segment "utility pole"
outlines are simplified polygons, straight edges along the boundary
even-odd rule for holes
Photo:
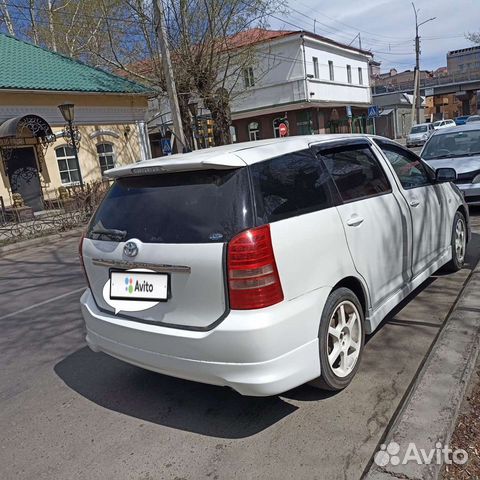
[[[163,67],[165,75],[168,94],[174,130],[174,134],[180,145],[178,146],[185,149],[185,140],[179,106],[176,87],[174,78],[173,71],[168,44],[167,33],[165,23],[163,5],[162,0],[155,0],[154,4],[156,21],[156,31],[158,38],[161,52]]]
[[[417,124],[420,123],[420,110],[421,106],[420,85],[420,46],[419,27],[424,24],[437,18],[435,17],[430,18],[418,24],[418,15],[419,9],[417,10],[414,3],[412,1],[412,6],[414,11],[415,19],[415,47],[416,61],[414,81],[414,88],[415,110],[416,111],[415,120]]]
[[[359,49],[362,50],[362,43],[361,39],[361,35],[360,31],[358,35],[359,41]]]

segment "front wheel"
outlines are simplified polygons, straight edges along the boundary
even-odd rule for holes
[[[452,230],[451,246],[452,252],[452,260],[445,265],[445,269],[450,272],[455,272],[459,270],[463,267],[465,260],[467,241],[467,227],[465,217],[461,212],[457,211],[455,215]]]
[[[363,312],[358,298],[351,290],[342,287],[332,292],[328,298],[321,317],[319,332],[319,348],[321,376],[310,383],[315,386],[327,390],[337,391],[346,387],[354,377],[358,369],[364,346],[364,321]]]

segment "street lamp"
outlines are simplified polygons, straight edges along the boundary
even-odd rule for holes
[[[74,116],[74,104],[64,103],[65,104],[57,105],[68,127],[68,135],[64,135],[68,142],[72,146],[77,167],[79,173],[80,185],[82,190],[84,189],[84,185],[79,162],[78,155],[78,151],[76,137],[78,137],[79,133],[77,128],[73,126]]]

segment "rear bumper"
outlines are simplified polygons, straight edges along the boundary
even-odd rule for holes
[[[88,289],[81,298],[82,311],[86,324],[86,341],[92,350],[101,351],[119,359],[140,367],[160,373],[199,382],[230,387],[244,395],[261,396],[276,395],[320,376],[320,367],[318,349],[318,328],[320,317],[329,289],[325,288],[310,293],[291,301],[253,312],[233,311],[213,330],[202,332],[178,329],[141,323],[118,318],[98,310]]]

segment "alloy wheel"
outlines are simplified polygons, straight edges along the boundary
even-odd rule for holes
[[[455,238],[454,242],[455,246],[455,253],[457,260],[460,264],[463,263],[465,257],[466,243],[466,227],[463,218],[458,218],[455,228]]]
[[[334,374],[338,377],[346,377],[354,368],[359,357],[361,346],[361,334],[360,315],[356,306],[348,300],[343,300],[336,308],[330,319],[328,333],[328,341],[327,346],[328,360]]]

